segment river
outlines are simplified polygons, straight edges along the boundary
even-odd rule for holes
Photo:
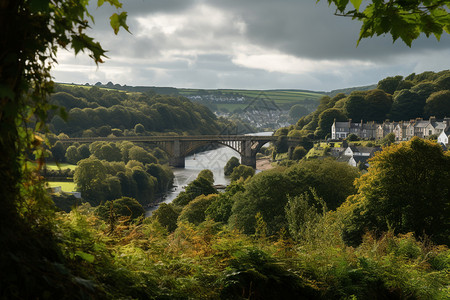
[[[161,203],[169,203],[178,196],[180,192],[184,191],[184,187],[194,180],[195,180],[200,171],[204,169],[208,169],[212,171],[214,175],[214,185],[227,185],[230,183],[230,179],[224,175],[224,167],[230,158],[235,155],[240,161],[240,157],[239,153],[230,148],[225,146],[220,147],[207,150],[185,158],[185,168],[173,168],[174,178],[174,186],[165,196]],[[157,205],[147,209],[146,213],[146,217],[151,216],[152,212],[158,208]],[[258,135],[263,136],[268,135],[272,135],[272,132],[259,132],[250,134],[248,135]]]

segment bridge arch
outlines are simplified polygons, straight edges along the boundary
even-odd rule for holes
[[[190,143],[186,148],[182,155],[186,156],[193,152],[201,147],[209,145],[222,145],[227,147],[230,148],[235,151],[240,155],[242,155],[242,154],[239,147],[235,145],[231,144],[221,141],[201,141],[203,142]]]
[[[276,136],[260,136],[238,135],[216,135],[214,136],[132,136],[118,137],[96,138],[74,138],[58,139],[63,143],[73,143],[77,142],[84,143],[91,143],[97,141],[104,141],[115,142],[126,141],[142,143],[150,143],[156,145],[167,153],[170,159],[170,165],[176,167],[185,167],[185,156],[189,153],[202,146],[209,144],[220,144],[228,147],[238,152],[241,157],[241,163],[256,168],[256,155],[264,144],[278,140]],[[297,138],[288,138],[289,144],[298,144],[301,140]]]

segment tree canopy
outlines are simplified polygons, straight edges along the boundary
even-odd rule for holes
[[[350,17],[362,22],[358,43],[364,38],[382,35],[387,33],[391,35],[394,42],[400,38],[406,45],[411,46],[413,40],[417,39],[422,32],[428,37],[433,34],[438,41],[443,33],[450,33],[450,16],[448,12],[450,5],[450,0],[444,0],[409,1],[399,0],[369,0],[367,4],[362,0],[327,0],[328,4],[336,4],[336,15]]]
[[[435,143],[415,137],[410,141],[391,146],[378,153],[370,161],[369,172],[356,181],[357,192],[355,196],[350,197],[347,204],[354,205],[351,224],[347,228],[348,239],[355,242],[360,239],[364,230],[370,230],[381,232],[393,229],[397,233],[413,232],[418,236],[425,234],[437,243],[449,243],[450,231],[449,217],[450,189],[450,157],[448,152],[444,153],[441,147]]]

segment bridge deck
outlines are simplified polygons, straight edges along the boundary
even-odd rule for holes
[[[241,135],[198,135],[196,136],[134,136],[112,137],[88,137],[72,138],[60,139],[58,140],[64,143],[83,142],[91,143],[97,141],[119,141],[142,142],[153,142],[172,141],[176,140],[183,141],[209,141],[213,142],[226,141],[248,141],[250,140],[265,141],[269,142],[278,140],[276,136],[263,136]]]

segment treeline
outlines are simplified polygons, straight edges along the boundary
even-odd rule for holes
[[[50,130],[56,134],[63,133],[73,136],[89,137],[94,136],[107,136],[112,134],[116,136],[128,135],[161,133],[170,134],[215,134],[234,124],[222,119],[218,119],[209,109],[202,105],[194,103],[183,97],[136,93],[129,93],[103,89],[96,87],[77,87],[61,85],[57,85],[50,101],[52,104],[64,107],[67,113],[67,122],[59,115],[52,116],[50,120]]]
[[[147,205],[155,201],[157,195],[165,192],[172,186],[173,174],[170,168],[167,164],[168,160],[167,154],[158,148],[142,147],[126,141],[117,143],[98,141],[88,144],[77,144],[66,146],[58,141],[51,150],[51,157],[59,162],[67,161],[72,164],[78,164],[72,176],[84,200],[95,206],[108,200],[113,200],[124,196],[135,198],[143,205]],[[44,176],[53,174],[44,169],[42,173]]]
[[[341,93],[331,97],[325,96],[321,99],[317,110],[306,116],[300,118],[297,124],[289,127],[289,136],[307,136],[311,138],[325,138],[330,136],[332,121],[344,121],[351,119],[355,122],[366,121],[384,122],[387,118],[391,121],[407,121],[411,119],[434,116],[439,119],[450,116],[450,71],[446,70],[437,73],[433,72],[426,72],[419,74],[413,73],[406,77],[401,76],[389,77],[379,81],[376,89],[365,91],[353,91],[348,95]]]

